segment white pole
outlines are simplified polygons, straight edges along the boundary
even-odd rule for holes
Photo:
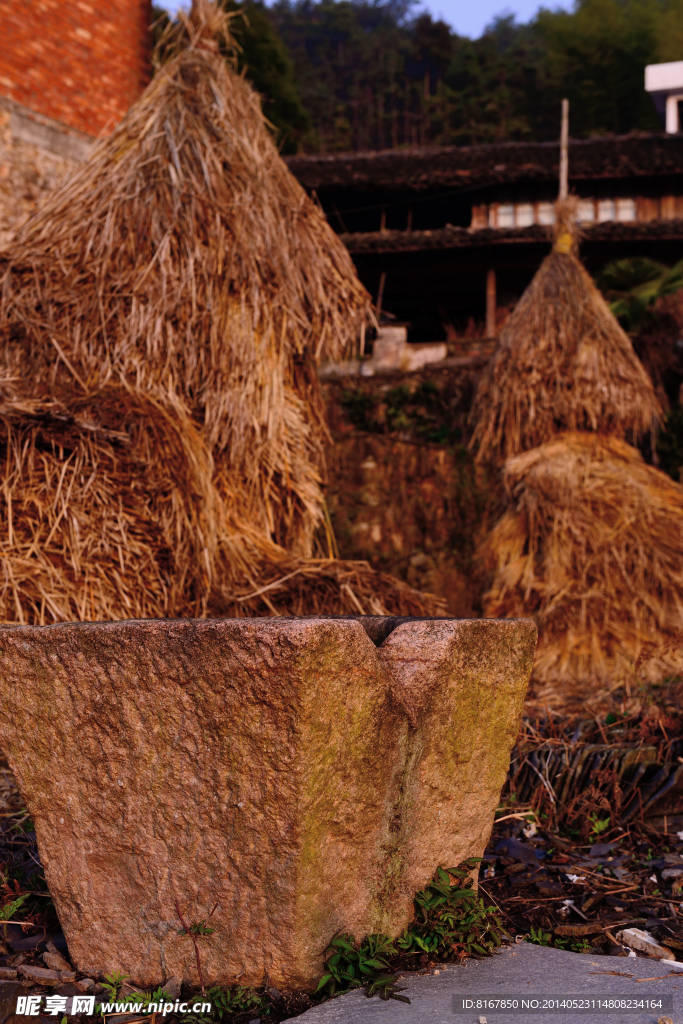
[[[560,145],[560,177],[559,198],[562,200],[567,198],[568,194],[568,123],[569,103],[568,99],[562,99],[562,106],[561,134]]]
[[[679,132],[682,126],[679,123],[679,104],[683,99],[683,94],[677,95],[669,95],[666,99],[666,132],[674,134]]]

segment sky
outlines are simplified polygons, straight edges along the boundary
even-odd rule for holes
[[[451,25],[458,34],[474,38],[478,38],[490,22],[499,14],[514,14],[518,21],[525,22],[532,18],[541,5],[537,0],[516,0],[512,3],[502,5],[500,0],[428,0],[422,1],[419,8],[429,10],[434,17],[441,18]],[[542,5],[547,7],[569,9],[573,6],[570,0],[559,3],[555,0]],[[174,13],[181,4],[176,0],[168,0],[162,5]]]
[[[441,18],[452,26],[458,34],[472,38],[478,38],[487,26],[499,14],[514,14],[517,21],[524,22],[530,21],[542,5],[554,9],[560,8],[568,10],[574,6],[571,2],[547,2],[541,5],[537,0],[521,0],[502,6],[500,0],[431,0],[420,5],[431,12],[433,16]]]

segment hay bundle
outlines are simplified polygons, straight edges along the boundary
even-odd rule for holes
[[[24,622],[152,616],[329,612],[439,612],[440,604],[361,564],[310,559],[325,512],[321,486],[325,432],[315,362],[352,346],[371,309],[347,252],[281,160],[264,120],[258,98],[218,53],[216,36],[227,31],[227,16],[206,0],[196,0],[170,44],[177,50],[113,134],[96,145],[85,164],[41,205],[2,256],[0,306],[0,450],[6,464],[0,509],[5,539],[0,618]]]
[[[2,555],[3,582],[0,591],[0,620],[36,623],[102,618],[109,619],[206,614],[211,592],[212,569],[216,560],[216,504],[211,486],[210,461],[195,440],[196,431],[179,409],[173,416],[146,394],[108,384],[93,402],[74,402],[70,410],[56,402],[5,400],[0,404],[0,447],[3,461],[0,497],[0,529],[5,540]]]
[[[182,19],[183,47],[162,69],[113,134],[99,143],[83,167],[39,209],[12,244],[2,289],[7,369],[28,396],[92,391],[111,379],[122,379],[164,400],[168,394],[181,401],[201,427],[210,450],[238,481],[246,516],[289,549],[308,556],[321,513],[320,466],[324,432],[313,360],[324,352],[334,356],[353,342],[370,309],[346,249],[279,157],[261,111],[259,98],[218,53],[214,35],[226,29],[226,15],[204,0]]]
[[[476,422],[472,443],[478,446],[477,460],[507,458],[548,441],[562,430],[589,430],[628,436],[634,441],[656,428],[662,413],[651,381],[635,353],[630,340],[610,310],[577,256],[576,199],[556,203],[555,243],[501,331],[498,347],[481,377],[472,413]]]
[[[645,463],[640,453],[620,439],[575,431],[507,461],[504,478],[511,505],[487,539],[482,552],[494,581],[484,600],[485,616],[533,615],[539,626],[539,644],[534,667],[534,679],[558,690],[584,689],[602,683],[611,685],[635,679],[655,680],[683,671],[683,487]]]

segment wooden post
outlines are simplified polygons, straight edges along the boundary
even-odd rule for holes
[[[383,300],[386,277],[386,272],[382,272],[381,274],[376,305],[376,315],[378,323],[381,315]]]
[[[495,337],[497,333],[496,322],[497,301],[496,296],[496,273],[494,269],[489,269],[487,274],[486,291],[486,334],[487,338],[491,338]]]
[[[566,199],[568,195],[568,121],[569,103],[568,99],[562,99],[562,106],[561,134],[560,143],[560,174],[559,197],[560,201]]]

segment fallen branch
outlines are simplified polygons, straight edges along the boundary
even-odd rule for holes
[[[553,930],[555,934],[561,937],[580,937],[604,933],[614,928],[621,928],[642,923],[645,919],[642,917],[636,917],[617,922],[612,921],[607,926],[598,921],[581,924],[555,926]]]

